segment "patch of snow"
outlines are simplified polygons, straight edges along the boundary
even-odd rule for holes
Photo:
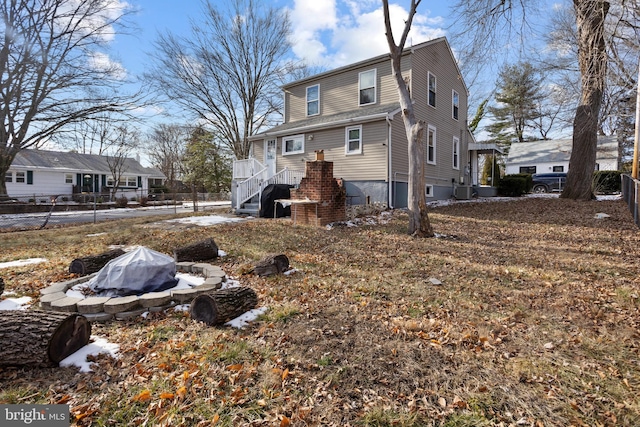
[[[167,220],[164,222],[175,223],[180,223],[193,224],[201,226],[207,226],[225,223],[238,222],[244,221],[245,218],[226,217],[218,215],[211,215],[207,216],[199,216],[189,217]]]
[[[0,310],[25,310],[29,308],[32,298],[30,297],[22,297],[18,298],[8,298],[0,302]]]
[[[105,235],[108,233],[102,232],[100,233],[87,234],[86,237],[95,237],[103,235]]]
[[[23,266],[25,265],[36,264],[41,263],[49,261],[48,260],[44,258],[28,258],[30,259],[25,259],[7,262],[0,263],[0,268],[17,267]]]
[[[227,256],[227,253],[224,251],[220,249],[218,251],[218,255],[219,257],[223,257]]]
[[[81,372],[91,372],[91,366],[92,362],[87,362],[87,357],[91,355],[108,354],[114,358],[118,358],[119,344],[110,343],[105,339],[95,336],[90,336],[93,342],[83,347],[60,362],[60,367],[78,366]]]
[[[268,308],[266,307],[262,307],[260,308],[251,310],[225,323],[224,325],[233,327],[238,329],[242,329],[245,325],[246,326],[251,322],[256,320],[260,316],[267,312]]]
[[[297,273],[300,270],[298,270],[294,268],[293,268],[289,270],[284,272],[283,274],[287,276]]]

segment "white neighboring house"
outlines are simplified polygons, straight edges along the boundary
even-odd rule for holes
[[[34,196],[69,195],[85,193],[89,194],[94,193],[108,196],[114,184],[113,175],[109,166],[109,158],[105,156],[66,152],[25,149],[18,153],[5,176],[5,182],[9,197]],[[159,170],[142,166],[138,160],[131,158],[126,158],[121,169],[120,184],[116,193],[117,197],[125,196],[130,199],[136,197],[148,195],[150,186],[162,185],[166,178]]]
[[[567,172],[572,149],[572,138],[567,139],[544,140],[511,144],[507,158],[505,174]],[[618,142],[616,136],[605,137],[598,137],[596,160],[596,170],[618,170]]]

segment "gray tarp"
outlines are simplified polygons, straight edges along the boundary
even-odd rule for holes
[[[178,281],[175,277],[176,270],[174,259],[169,256],[145,247],[140,247],[108,262],[88,283],[89,288],[99,296],[106,296],[110,297],[134,295],[139,295],[144,293],[162,291],[175,286]]]

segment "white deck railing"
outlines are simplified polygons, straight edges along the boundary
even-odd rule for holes
[[[243,179],[247,179],[252,177],[267,167],[254,158],[249,158],[251,159],[237,160],[233,162],[233,180]]]
[[[299,185],[304,175],[304,171],[296,170],[285,168],[271,177],[268,177],[268,172],[265,166],[253,176],[245,180],[238,183],[236,189],[236,209],[240,209],[243,203],[251,199],[257,195],[261,195],[263,189],[270,184],[278,184]]]

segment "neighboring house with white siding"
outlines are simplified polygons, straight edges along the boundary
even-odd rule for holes
[[[568,172],[570,158],[572,150],[572,138],[567,139],[545,140],[515,143],[511,144],[506,161],[505,174]],[[596,159],[596,170],[618,170],[618,141],[616,136],[598,136]]]
[[[378,203],[397,208],[407,206],[408,169],[409,161],[407,140],[389,55],[386,54],[284,85],[284,123],[249,138],[252,144],[251,159],[234,162],[234,183],[233,206],[238,210],[267,183],[295,183],[302,176],[306,161],[314,161],[314,151],[323,150],[325,160],[333,163],[334,176],[343,180],[347,193],[347,201],[353,204]],[[467,107],[468,91],[446,38],[438,38],[406,49],[402,59],[402,72],[413,99],[416,118],[425,124],[424,136],[426,193],[428,198],[443,199],[452,197],[455,186],[469,184],[472,174],[468,144],[474,140],[467,127]]]
[[[9,197],[36,196],[69,195],[84,193],[95,193],[108,196],[114,185],[114,180],[109,163],[109,158],[105,156],[67,152],[26,149],[19,151],[5,176],[5,182]],[[166,177],[157,169],[143,167],[136,159],[126,158],[121,169],[120,180],[116,194],[119,197],[123,195],[129,198],[148,194],[150,186],[162,185]]]

